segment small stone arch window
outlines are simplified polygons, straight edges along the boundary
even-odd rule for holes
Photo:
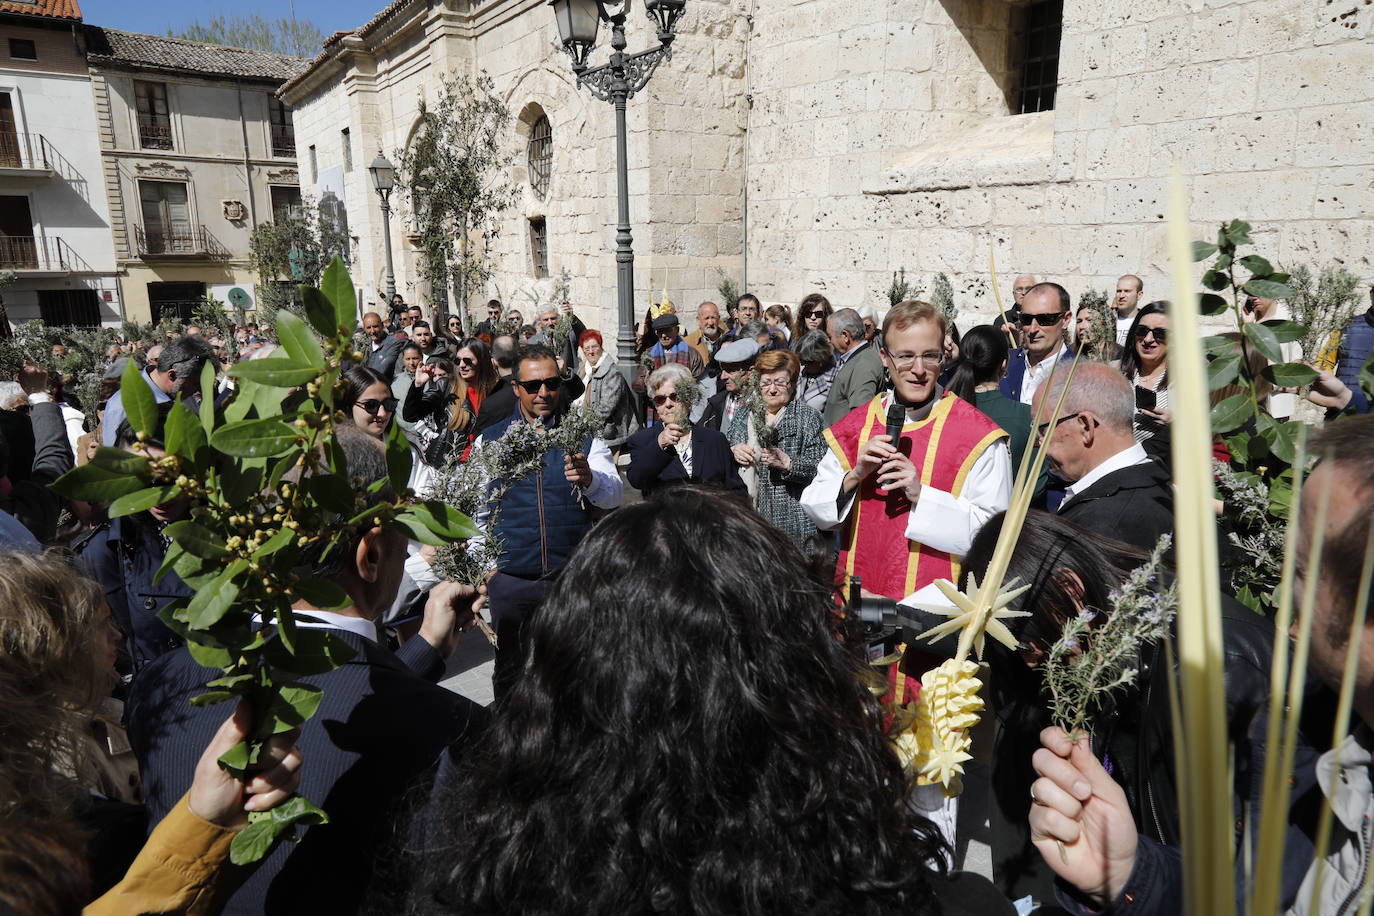
[[[551,172],[552,150],[551,126],[546,114],[540,114],[536,120],[531,124],[527,146],[527,161],[531,186],[537,196],[542,199],[547,195]]]

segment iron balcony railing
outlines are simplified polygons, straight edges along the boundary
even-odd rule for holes
[[[280,157],[296,157],[296,144],[293,127],[282,125],[272,125],[271,130],[271,139],[273,155]]]
[[[230,252],[201,225],[179,230],[147,229],[141,226],[135,226],[135,240],[139,256],[144,258],[153,257],[194,257],[218,260],[230,258]]]
[[[169,150],[173,149],[171,122],[166,116],[159,116],[140,113],[138,117],[138,125],[141,147],[147,149],[156,149]]]
[[[83,263],[63,240],[56,237],[0,236],[0,269],[20,271],[67,271],[83,269]]]
[[[48,142],[41,134],[5,132],[0,131],[0,169],[53,169],[58,158]]]

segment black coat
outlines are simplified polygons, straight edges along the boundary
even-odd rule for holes
[[[1053,899],[1053,874],[1030,842],[1028,820],[1030,786],[1036,775],[1029,764],[1043,728],[1051,724],[1040,675],[997,646],[991,655],[994,705],[1001,724],[991,758],[992,801],[990,815],[994,879],[1012,900],[1031,893],[1042,899]],[[1180,847],[1180,818],[1177,808],[1177,777],[1163,644],[1148,648],[1138,664],[1136,685],[1112,697],[1111,711],[1099,716],[1093,739],[1094,754],[1110,763],[1110,772],[1125,792],[1140,834],[1174,850]],[[1264,753],[1262,735],[1267,707],[1273,623],[1232,600],[1222,599],[1227,735],[1234,752],[1233,802],[1239,807],[1255,798]]]
[[[353,913],[374,896],[388,893],[389,870],[396,865],[395,832],[415,789],[422,790],[442,752],[461,740],[464,744],[486,723],[486,709],[433,683],[443,673],[444,658],[420,638],[411,639],[396,653],[351,633],[331,630],[356,650],[353,659],[331,672],[301,679],[324,689],[319,709],[304,727],[298,743],[305,760],[299,793],[327,811],[331,823],[307,828],[299,843],[281,842],[233,896],[223,911],[228,914]],[[198,758],[231,709],[229,703],[197,708],[188,704],[218,672],[199,666],[185,651],[167,654],[136,679],[128,708],[129,732],[140,764],[152,825],[156,825],[190,786]]]
[[[729,394],[728,390],[721,390],[707,400],[705,408],[701,417],[696,426],[701,427],[708,427],[718,431],[722,431],[725,406],[725,401]]]
[[[647,496],[662,485],[694,482],[717,486],[728,491],[746,492],[726,436],[716,430],[698,425],[692,427],[692,448],[693,470],[688,474],[675,450],[663,450],[657,440],[663,424],[656,423],[631,435],[627,443],[630,461],[626,474],[628,482]]]
[[[1168,472],[1158,464],[1151,462],[1113,471],[1060,505],[1058,513],[1061,517],[1100,534],[1131,545],[1148,552],[1153,549],[1160,535],[1174,532],[1173,493]]]

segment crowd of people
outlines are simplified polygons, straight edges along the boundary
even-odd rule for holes
[[[231,347],[190,325],[153,348],[114,348],[94,424],[73,423],[61,378],[30,365],[0,391],[0,912],[837,913],[1181,912],[1181,835],[1166,652],[1152,645],[1089,743],[1052,727],[1041,666],[1068,619],[1101,612],[1173,526],[1168,301],[1147,301],[1140,277],[1122,276],[1109,305],[1078,305],[1059,283],[1020,275],[1004,315],[961,330],[936,306],[910,299],[883,311],[834,306],[818,292],[791,308],[749,296],[698,305],[690,332],[670,302],[645,315],[629,379],[600,329],[588,328],[569,304],[539,308],[531,320],[491,299],[475,326],[403,302],[362,315],[357,359],[343,371],[336,438],[359,499],[391,499],[385,442],[398,433],[410,444],[415,494],[527,424],[554,431],[577,409],[591,415],[593,432],[546,450],[534,471],[490,482],[475,524],[497,547],[480,588],[440,580],[428,549],[400,530],[364,523],[302,569],[346,591],[344,608],[297,607],[309,626],[328,628],[354,651],[353,661],[307,680],[324,691],[320,710],[300,728],[275,736],[241,783],[214,762],[251,730],[255,710],[191,704],[212,677],[159,612],[192,591],[168,565],[166,527],[195,512],[188,496],[110,520],[101,505],[63,500],[48,485],[103,446],[163,455],[173,401],[230,403],[229,351],[248,361],[274,353],[269,327],[234,327]],[[1298,749],[1282,886],[1284,907],[1358,901],[1368,856],[1374,711],[1374,633],[1351,622],[1374,504],[1374,420],[1357,376],[1374,350],[1374,306],[1343,332],[1335,370],[1320,369],[1305,397],[1327,412],[1304,493],[1339,494],[1320,515],[1306,499],[1297,525],[1300,546],[1322,532],[1311,659],[1313,696],[1338,687],[1348,640],[1365,640],[1350,739],[1330,748],[1332,703],[1310,702]],[[1014,600],[1016,649],[990,646],[988,710],[996,723],[981,814],[946,804],[918,810],[866,676],[871,642],[854,602],[896,602],[917,620],[944,599],[935,582],[980,580],[990,565],[1019,469],[1042,444],[1047,458],[1007,573],[1030,589]],[[1226,716],[1240,842],[1245,840],[1264,757],[1273,625],[1225,597]],[[249,868],[229,864],[229,846],[252,812],[271,810],[299,790],[330,815]],[[480,615],[497,634],[490,709],[436,685],[465,631]],[[140,436],[129,424],[118,383],[131,359],[158,406],[157,428]],[[954,647],[947,638],[902,661],[905,691]],[[1312,800],[1324,792],[1338,804],[1335,834],[1319,845]],[[985,877],[961,869],[973,833],[991,848]],[[1295,400],[1279,390],[1261,393],[1270,417],[1288,418]],[[1246,310],[1262,321],[1275,303],[1256,299]]]

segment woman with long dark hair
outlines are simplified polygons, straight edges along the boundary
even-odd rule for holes
[[[795,547],[737,498],[692,486],[667,489],[656,501],[624,507],[598,525],[581,545],[529,627],[530,653],[523,674],[490,729],[462,766],[445,772],[416,855],[427,871],[411,899],[411,912],[482,914],[897,914],[995,912],[979,895],[992,893],[981,877],[946,877],[945,848],[932,824],[910,809],[903,772],[882,731],[878,702],[862,684],[863,650],[840,639],[831,588]]]
[[[1012,459],[1018,471],[1022,462],[1028,459],[1027,446],[1030,439],[1032,417],[1029,406],[1010,399],[1001,393],[998,383],[1005,374],[1009,351],[1005,336],[990,325],[982,325],[972,328],[962,337],[959,360],[949,381],[948,389],[992,419],[1009,434]],[[1047,474],[1043,473],[1036,493],[1043,490]]]
[[[809,332],[817,330],[825,332],[827,320],[833,312],[831,304],[825,296],[817,291],[807,295],[798,306],[794,323],[791,329],[790,340],[795,348]]]
[[[1141,308],[1131,324],[1119,366],[1121,372],[1136,388],[1138,410],[1135,416],[1135,438],[1151,456],[1169,465],[1170,461],[1170,432],[1172,412],[1169,406],[1168,355],[1169,305],[1168,301],[1154,301]]]
[[[453,361],[441,360],[420,367],[402,405],[402,417],[408,422],[417,423],[429,418],[439,434],[425,448],[424,461],[432,467],[442,467],[453,451],[458,450],[462,460],[467,457],[474,437],[474,422],[483,400],[500,383],[487,345],[482,339],[474,337],[460,341]]]

